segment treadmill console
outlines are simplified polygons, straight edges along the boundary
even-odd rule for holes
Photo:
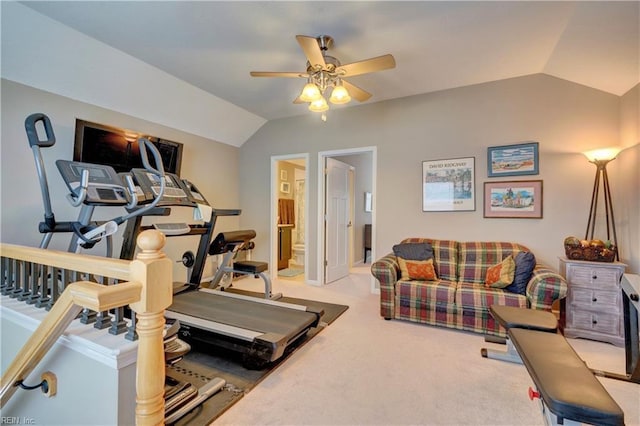
[[[126,205],[128,202],[128,191],[122,179],[111,166],[64,160],[57,160],[56,165],[64,181],[71,192],[76,197],[80,195],[82,188],[82,176],[84,171],[88,172],[88,179],[86,191],[86,197],[83,202],[89,205]]]
[[[163,196],[158,205],[161,206],[179,206],[194,207],[200,204],[204,204],[208,205],[208,203],[193,184],[182,180],[177,175],[170,173],[165,173],[165,188]],[[136,189],[136,194],[138,198],[138,203],[142,204],[150,202],[159,194],[160,188],[160,179],[155,175],[144,169],[136,169],[131,169],[131,173]]]

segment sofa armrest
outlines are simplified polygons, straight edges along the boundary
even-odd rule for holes
[[[399,276],[399,267],[396,256],[394,254],[390,253],[379,259],[374,262],[371,267],[371,273],[379,281],[380,295],[380,315],[387,319],[394,318],[395,285]]]
[[[567,283],[563,277],[544,265],[538,264],[534,269],[532,276],[526,288],[526,295],[530,303],[531,309],[537,309],[551,311],[553,302],[566,297],[567,289]]]

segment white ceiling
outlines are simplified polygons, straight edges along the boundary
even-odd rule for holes
[[[350,1],[292,2],[270,1],[158,1],[135,2],[129,1],[29,1],[24,4],[41,13],[160,69],[216,96],[267,119],[272,119],[308,113],[305,106],[292,104],[304,83],[303,79],[250,77],[249,71],[305,71],[306,60],[295,38],[297,34],[313,36],[328,34],[336,40],[329,53],[345,64],[389,53],[395,55],[396,69],[350,78],[350,82],[372,93],[368,103],[537,73],[544,73],[618,95],[624,94],[640,81],[640,2],[542,2],[425,1],[419,2]]]

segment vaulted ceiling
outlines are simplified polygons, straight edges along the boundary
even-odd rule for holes
[[[395,69],[354,77],[349,81],[374,94],[368,103],[537,73],[544,73],[621,96],[639,82],[640,2],[621,2],[550,2],[544,1],[522,2],[445,1],[401,2],[322,1],[318,2],[244,1],[28,1],[23,4],[68,26],[124,52],[263,118],[272,119],[309,113],[304,105],[292,104],[306,81],[293,78],[253,78],[249,71],[305,71],[306,60],[295,38],[297,34],[316,36],[327,34],[336,39],[330,54],[345,64],[388,53],[394,54],[397,65]]]

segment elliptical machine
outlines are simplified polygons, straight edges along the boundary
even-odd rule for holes
[[[43,235],[39,248],[47,249],[54,234],[59,233],[71,233],[71,240],[68,247],[69,252],[78,253],[82,248],[90,249],[104,237],[106,241],[106,257],[113,257],[113,247],[112,236],[121,224],[154,208],[163,196],[165,188],[165,175],[160,153],[149,141],[143,138],[139,139],[139,145],[144,172],[152,175],[159,183],[158,192],[154,198],[141,198],[148,205],[137,209],[139,201],[136,189],[129,173],[118,174],[111,166],[64,160],[57,160],[56,165],[70,192],[66,197],[72,206],[81,208],[77,220],[60,222],[56,220],[51,205],[49,187],[41,149],[54,146],[56,141],[50,119],[44,113],[35,113],[25,118],[25,128],[29,144],[33,153],[41,189],[44,208],[44,221],[39,223],[38,229]],[[117,308],[113,322],[108,312],[95,313],[86,309],[82,311],[81,322],[86,324],[94,323],[94,327],[100,329],[109,328],[110,334],[119,334],[127,331],[123,308]],[[92,222],[93,211],[99,206],[125,207],[128,213],[103,222]],[[60,276],[49,277],[60,284],[52,286],[54,294],[50,303],[54,303],[56,296],[65,288]],[[131,325],[125,337],[130,340],[136,340],[135,328]],[[154,169],[149,163],[147,151],[151,152],[156,165]],[[46,138],[40,138],[39,131],[44,131]]]

